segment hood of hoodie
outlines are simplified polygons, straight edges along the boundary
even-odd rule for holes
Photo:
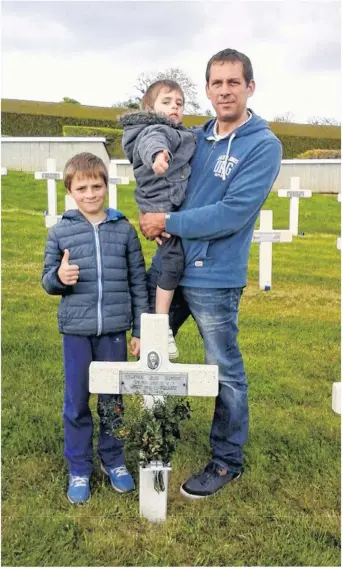
[[[176,130],[189,130],[181,124],[177,123],[165,116],[151,111],[137,111],[139,112],[128,113],[120,117],[119,122],[120,125],[124,130],[122,141],[124,151],[130,162],[132,162],[134,146],[136,140],[138,136],[147,126],[156,125],[165,125],[175,129]]]

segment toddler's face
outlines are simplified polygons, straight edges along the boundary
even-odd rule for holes
[[[162,87],[157,96],[155,101],[153,110],[157,113],[162,114],[172,119],[177,123],[181,123],[182,121],[184,107],[184,103],[182,95],[179,91],[175,90],[169,90],[168,87]]]

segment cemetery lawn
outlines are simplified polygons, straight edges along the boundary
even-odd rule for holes
[[[168,500],[168,519],[164,524],[154,525],[139,518],[138,491],[126,496],[117,494],[102,475],[96,457],[91,502],[81,507],[71,506],[66,498],[67,472],[63,456],[62,402],[63,380],[61,337],[57,330],[56,310],[59,298],[46,295],[40,284],[46,230],[42,213],[47,207],[46,181],[34,181],[33,174],[9,172],[2,182],[2,566],[158,566],[340,566],[340,417],[331,410],[332,383],[340,380],[340,254],[336,247],[336,239],[340,232],[340,206],[336,196],[316,195],[300,202],[299,229],[305,236],[294,238],[293,243],[273,245],[273,289],[268,293],[258,289],[258,245],[252,244],[247,287],[242,298],[240,314],[240,342],[249,382],[250,434],[246,449],[245,473],[240,481],[223,489],[218,495],[206,500],[190,501],[179,495],[180,484],[190,475],[204,467],[210,456],[208,438],[213,409],[212,398],[190,398],[193,417],[182,425],[182,437],[172,462]],[[200,363],[204,361],[202,343],[193,321],[188,320],[177,337],[181,363]],[[263,207],[274,211],[274,228],[288,228],[289,201],[272,194]],[[118,206],[137,227],[137,214],[131,186],[119,187]],[[137,481],[138,473],[137,456],[127,447],[127,463]],[[141,238],[148,267],[155,245]],[[59,181],[59,211],[63,211],[64,189]],[[92,395],[91,406],[95,412],[96,397]],[[125,409],[130,413],[130,401],[128,396]]]

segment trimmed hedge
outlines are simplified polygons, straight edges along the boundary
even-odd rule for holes
[[[101,127],[85,127],[80,125],[76,126],[65,125],[63,128],[63,134],[64,136],[99,137],[101,136],[106,138],[106,146],[108,154],[112,158],[125,158],[125,155],[122,149],[121,144],[123,129],[117,129]]]
[[[341,150],[319,149],[312,149],[314,150],[309,150],[303,153],[298,155],[297,158],[306,159],[340,159],[341,157]]]
[[[95,107],[62,103],[52,103],[6,99],[2,99],[2,135],[19,136],[63,136],[63,126],[87,127],[117,130],[119,125],[118,120],[119,116],[129,111],[122,108]],[[269,122],[270,127],[283,144],[283,158],[293,158],[310,149],[321,149],[338,150],[341,146],[341,127],[290,123],[281,123]],[[208,120],[208,116],[192,116],[184,116],[184,126],[201,126]],[[118,158],[123,156],[117,142],[113,150]],[[97,136],[102,133],[98,131]]]
[[[324,138],[318,138],[295,136],[286,136],[277,134],[277,135],[283,146],[283,158],[286,159],[296,158],[299,154],[306,151],[311,148],[324,149],[334,149],[332,150],[340,149],[341,145],[341,140],[332,138],[328,139]]]

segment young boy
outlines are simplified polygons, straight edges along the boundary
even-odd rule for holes
[[[78,504],[86,502],[90,496],[89,482],[92,469],[92,442],[93,426],[89,403],[89,366],[92,361],[127,361],[126,331],[132,327],[131,353],[138,357],[140,349],[140,317],[143,312],[149,312],[145,267],[139,240],[135,229],[118,210],[104,208],[108,182],[108,172],[102,160],[91,153],[81,153],[68,160],[64,170],[64,183],[68,193],[75,199],[78,209],[65,212],[60,222],[49,230],[46,246],[42,284],[48,294],[62,296],[58,311],[58,326],[63,338],[65,384],[63,417],[65,438],[64,451],[69,471],[69,485],[67,495],[70,502]],[[120,396],[98,395],[98,414],[100,418],[100,431],[98,447],[102,471],[109,476],[112,486],[121,493],[134,491],[134,482],[131,475],[126,469],[122,442],[107,433],[104,425],[102,404],[111,400],[122,404]]]
[[[142,213],[151,212],[172,212],[180,206],[184,198],[191,170],[189,162],[193,155],[196,145],[195,135],[181,124],[184,106],[184,94],[179,84],[168,79],[158,81],[149,86],[141,101],[143,111],[124,115],[119,119],[124,129],[122,143],[124,152],[132,164],[136,181],[135,198],[139,209]],[[178,237],[172,236],[169,238],[161,237],[161,267],[156,294],[156,313],[168,314],[173,296],[184,268],[184,257],[181,241]],[[169,359],[178,358],[178,350],[171,330],[169,327]]]

